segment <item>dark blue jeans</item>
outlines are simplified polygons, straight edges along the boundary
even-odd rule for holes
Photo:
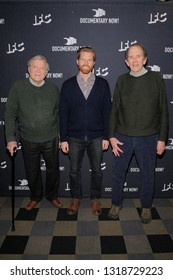
[[[158,137],[157,135],[141,137],[130,137],[123,135],[117,133],[115,137],[120,141],[124,143],[121,147],[123,153],[119,157],[113,156],[113,174],[112,197],[112,203],[116,205],[122,205],[123,199],[123,188],[128,167],[133,154],[134,152],[140,171],[140,177],[141,181],[140,192],[141,208],[151,208],[152,204],[153,195],[154,189],[155,165],[156,161],[156,149]]]
[[[45,195],[46,199],[50,201],[54,200],[58,197],[59,179],[59,154],[58,139],[57,137],[50,141],[37,143],[35,142],[30,142],[25,140],[21,138],[22,149],[25,167],[27,180],[29,185],[30,191],[30,200],[40,201],[44,194],[44,189],[42,180],[42,176],[40,166],[41,155],[42,155],[46,165],[46,176]]]
[[[70,190],[72,198],[76,198],[78,199],[82,198],[82,191],[81,174],[81,170],[82,162],[84,157],[85,149],[86,151],[89,159],[91,171],[91,176],[90,197],[91,199],[100,198],[101,194],[102,181],[103,175],[101,169],[101,164],[103,157],[102,142],[102,138],[92,139],[94,140],[88,141],[86,138],[85,140],[73,138],[69,137],[69,148],[70,170]]]

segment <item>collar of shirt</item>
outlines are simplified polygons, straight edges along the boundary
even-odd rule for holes
[[[90,75],[88,78],[89,79],[84,79],[80,73],[78,73],[77,76],[77,80],[81,82],[82,83],[90,82],[91,81],[95,81],[95,76],[92,72]]]
[[[77,81],[80,88],[85,98],[87,99],[90,93],[95,81],[95,77],[96,78],[94,74],[92,72],[91,74],[86,81],[84,78],[79,74],[81,73],[78,73],[77,77]]]
[[[40,87],[44,85],[45,81],[43,80],[40,84],[36,84],[29,76],[29,79],[32,85],[37,86],[35,87]]]
[[[137,73],[132,71],[130,71],[130,75],[137,77],[141,76],[148,72],[148,71],[145,67],[141,67],[143,68],[138,72]]]

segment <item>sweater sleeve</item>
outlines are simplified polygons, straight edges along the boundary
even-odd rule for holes
[[[16,141],[15,135],[16,119],[17,121],[18,111],[18,107],[17,92],[15,88],[15,85],[13,85],[10,91],[10,92],[6,106],[4,118],[5,124],[5,131],[6,141],[8,142],[12,141]]]
[[[109,125],[109,117],[111,105],[111,94],[109,85],[107,81],[105,81],[105,97],[103,101],[103,110],[104,126],[104,133],[103,138],[104,140],[108,140],[109,139],[108,135],[109,135],[108,131]]]
[[[162,141],[166,142],[168,135],[169,117],[167,101],[167,99],[165,85],[164,81],[161,77],[159,73],[158,78],[158,82],[157,80],[158,85],[159,97],[159,107],[160,115],[159,132],[159,140]]]
[[[119,96],[119,86],[118,81],[117,81],[114,92],[113,97],[113,99],[110,112],[109,119],[109,138],[115,137],[116,128],[118,116],[118,112]]]
[[[66,87],[66,83],[63,83],[60,94],[60,102],[59,117],[60,133],[60,141],[62,142],[67,141],[68,136],[67,133],[68,116],[68,103],[66,99],[66,91],[67,93]]]

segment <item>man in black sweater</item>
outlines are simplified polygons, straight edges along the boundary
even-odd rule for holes
[[[141,215],[141,222],[148,223],[152,220],[151,210],[154,187],[154,176],[155,170],[156,154],[161,155],[164,151],[168,133],[168,110],[164,83],[159,72],[148,71],[144,66],[147,61],[147,56],[146,51],[141,44],[137,43],[130,46],[126,53],[125,60],[126,64],[130,68],[130,72],[122,75],[118,78],[113,98],[113,102],[110,115],[109,130],[109,135],[113,153],[113,174],[112,197],[112,207],[109,212],[108,217],[111,219],[118,219],[120,211],[122,207],[123,197],[123,188],[125,181],[126,172],[131,158],[134,152],[139,166],[141,178],[141,186],[140,195],[142,212]]]
[[[59,178],[59,96],[59,92],[56,86],[48,81],[44,80],[49,70],[47,59],[39,54],[28,61],[28,68],[29,78],[27,79],[15,82],[12,86],[6,107],[5,116],[5,128],[7,147],[12,157],[17,144],[15,134],[15,123],[17,119],[19,123],[19,130],[26,173],[27,178],[30,190],[30,200],[26,206],[26,210],[32,210],[43,197],[43,190],[42,177],[40,167],[41,153],[46,163],[46,178],[45,197],[57,208],[62,207],[62,201],[58,198]]]
[[[91,195],[90,193],[92,212],[96,215],[100,215],[101,209],[99,199],[101,195],[102,177],[101,164],[103,157],[103,150],[107,150],[109,145],[108,136],[108,119],[111,103],[111,96],[108,82],[104,79],[93,74],[92,71],[94,67],[96,59],[95,51],[89,47],[81,47],[77,53],[77,64],[79,71],[77,75],[65,81],[62,87],[60,98],[60,132],[61,148],[64,153],[68,153],[70,161],[70,190],[72,198],[73,199],[67,211],[70,216],[77,212],[82,196],[81,173],[81,166],[85,151],[86,149],[89,160],[91,169]]]

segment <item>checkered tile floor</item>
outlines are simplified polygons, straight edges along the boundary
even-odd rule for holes
[[[123,207],[120,213],[120,219],[116,221],[109,220],[107,216],[111,203],[110,199],[101,199],[102,209],[102,214],[98,217],[92,214],[90,206],[90,199],[84,198],[81,202],[79,210],[77,214],[73,216],[67,215],[67,209],[71,200],[70,198],[62,198],[64,206],[60,209],[54,208],[49,202],[44,199],[40,202],[36,208],[29,212],[25,210],[26,203],[28,202],[28,198],[17,197],[15,200],[15,231],[11,231],[11,198],[0,197],[0,259],[3,260],[11,259],[16,260],[31,260],[35,259],[40,260],[54,260],[58,259],[65,260],[126,260],[143,259],[147,260],[166,259],[173,260],[173,198],[155,199],[153,203],[152,212],[153,219],[151,223],[147,225],[141,223],[139,218],[140,212],[140,204],[138,199],[125,199]]]

